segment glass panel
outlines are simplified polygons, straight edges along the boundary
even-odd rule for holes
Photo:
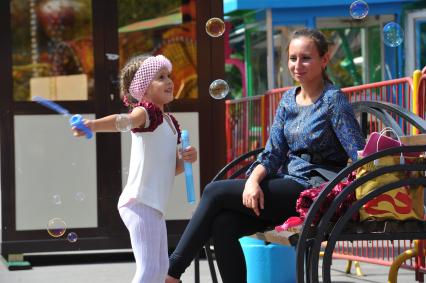
[[[226,78],[232,90],[230,94],[232,98],[238,98],[242,96],[249,96],[263,94],[268,88],[267,65],[267,44],[266,21],[265,23],[266,14],[264,10],[259,10],[253,11],[250,10],[226,16],[225,48]]]
[[[381,53],[381,49],[377,47],[381,46],[381,35],[382,31],[379,26],[374,26],[366,28],[368,41],[367,43],[368,53],[369,62],[365,65],[368,66],[369,74],[369,79],[368,83],[377,82],[382,81],[382,72]],[[366,83],[368,82],[363,82]]]
[[[225,79],[229,86],[232,91],[230,91],[230,96],[229,98],[233,99],[237,99],[243,97],[244,88],[242,85],[242,76],[246,74],[244,73],[246,72],[242,73],[242,69],[237,67],[237,66],[232,63],[226,63],[225,68]]]
[[[245,47],[244,49],[245,38],[244,33],[245,29],[243,19],[240,17],[225,17],[226,21],[226,29],[224,34],[225,48],[225,78],[231,90],[229,94],[229,99],[235,99],[247,96],[246,81]]]
[[[331,42],[330,53],[330,61],[327,68],[327,72],[331,79],[337,86],[342,87],[358,85],[362,84],[362,75],[363,69],[362,67],[364,58],[362,57],[361,34],[361,28],[337,28],[335,29],[323,29],[322,31]]]
[[[97,186],[96,167],[96,140],[90,141],[83,138],[77,139],[70,134],[68,122],[59,115],[21,115],[15,117],[15,161],[16,167],[15,171],[16,185],[16,230],[44,230],[49,220],[55,218],[61,218],[67,224],[67,228],[86,228],[98,226]],[[87,118],[93,119],[95,115],[87,115]],[[60,137],[60,142],[54,137]]]
[[[266,92],[268,88],[267,67],[267,43],[266,22],[259,22],[257,27],[246,31],[246,48],[250,48],[249,61],[249,66],[247,67],[251,69],[251,84],[249,81],[249,87],[252,86],[251,95],[258,95],[262,94]],[[248,36],[249,38],[248,43],[247,40]]]
[[[287,49],[289,42],[290,37],[295,30],[303,26],[275,26],[274,29],[274,60],[275,82],[275,87],[278,88],[295,85],[288,68],[288,60]]]
[[[426,67],[426,20],[423,20],[418,22],[418,30],[416,34],[419,38],[416,40],[418,44],[417,45],[417,53],[416,55],[418,64],[417,69],[422,69],[425,65]]]
[[[94,70],[91,6],[91,0],[11,0],[12,27],[13,73],[14,100],[19,101],[29,100],[36,95],[55,100],[82,100],[93,99],[93,68]]]
[[[149,53],[154,55],[158,54],[162,54],[169,58],[173,65],[173,69],[171,77],[174,82],[175,99],[198,98],[197,78],[196,43],[196,19],[195,15],[196,7],[196,0],[118,0],[119,23],[120,65],[122,66],[128,59],[137,55]]]

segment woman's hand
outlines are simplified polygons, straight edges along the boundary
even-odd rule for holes
[[[243,205],[247,207],[247,208],[251,208],[258,217],[260,214],[260,209],[264,209],[264,195],[262,190],[260,187],[259,182],[252,180],[249,178],[246,183],[245,186],[242,197]]]
[[[182,150],[182,157],[183,161],[193,163],[197,160],[197,151],[194,147],[190,146],[188,146],[188,147]]]

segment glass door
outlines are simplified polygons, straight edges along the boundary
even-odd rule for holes
[[[407,76],[412,76],[413,71],[417,69],[422,70],[423,67],[426,66],[426,9],[418,10],[417,11],[408,13],[406,23],[406,36],[405,40],[406,56],[406,65],[405,72]]]
[[[15,179],[16,227],[16,231],[43,230],[51,218],[62,218],[69,228],[97,228],[96,151],[96,138],[92,141],[82,141],[73,139],[69,132],[66,117],[56,114],[40,114],[36,111],[48,112],[31,102],[31,108],[25,113],[14,115],[15,149]],[[86,0],[61,1],[12,0],[11,4],[13,97],[14,104],[32,101],[34,97],[40,96],[58,103],[66,107],[68,101],[77,101],[92,104],[94,97],[94,72],[91,2]]]
[[[2,121],[2,210],[11,212],[2,216],[3,233],[2,244],[2,254],[13,253],[47,250],[76,250],[94,243],[109,242],[111,233],[121,233],[124,229],[115,211],[115,202],[121,190],[120,165],[120,134],[99,134],[90,139],[78,139],[73,137],[70,130],[69,117],[61,115],[34,102],[34,97],[40,96],[59,104],[68,110],[70,114],[81,113],[86,119],[119,111],[119,100],[118,91],[114,85],[118,67],[116,22],[112,20],[106,25],[95,24],[106,18],[114,19],[114,1],[68,0],[12,0],[2,5],[1,15],[9,20],[6,32],[1,34],[5,42],[10,42],[9,54],[4,55],[8,64],[3,65],[2,73],[9,73],[2,85],[1,104],[6,106],[1,109]],[[66,237],[71,231],[77,235],[77,242],[70,244]],[[25,246],[21,243],[35,241],[39,244]],[[112,217],[104,212],[111,211]]]
[[[318,18],[316,23],[318,28],[331,40],[330,53],[330,62],[328,66],[327,71],[331,79],[340,87],[344,87],[357,85],[380,81],[386,79],[393,78],[394,57],[387,53],[382,43],[382,28],[384,24],[393,20],[393,16],[389,15],[381,15],[374,18],[368,18],[362,21],[357,21],[347,18]]]

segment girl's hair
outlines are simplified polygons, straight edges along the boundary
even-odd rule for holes
[[[143,54],[145,55],[140,55],[133,57],[127,61],[123,68],[121,69],[119,78],[120,86],[120,95],[123,99],[125,105],[131,108],[138,102],[129,94],[129,88],[132,81],[137,71],[142,64],[146,59],[150,57],[150,55]]]
[[[320,56],[321,57],[322,57],[327,54],[329,47],[330,43],[322,32],[318,30],[314,29],[305,28],[301,28],[293,32],[293,34],[291,35],[289,43],[287,47],[287,55],[289,50],[289,46],[292,40],[297,38],[304,37],[311,39],[314,43]],[[322,73],[323,79],[328,82],[333,83],[329,77],[327,73],[325,68]]]

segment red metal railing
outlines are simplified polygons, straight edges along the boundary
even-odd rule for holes
[[[262,120],[265,116],[263,113],[265,107],[261,107],[264,100],[264,96],[254,96],[252,97],[247,97],[235,100],[229,100],[225,101],[226,128],[227,150],[227,161],[229,162],[236,157],[251,150],[262,146],[264,141],[262,139],[262,131],[263,125]]]
[[[282,96],[290,87],[270,90],[263,95],[249,97],[233,100],[226,100],[226,127],[227,149],[227,161],[229,162],[236,157],[252,149],[257,145],[264,146],[269,135],[269,131],[274,119],[276,109]],[[383,101],[397,104],[407,109],[411,109],[412,99],[413,101],[412,79],[408,77],[404,78],[346,88],[341,89],[348,97],[349,101]],[[367,114],[368,127],[370,132],[380,130],[382,126],[376,117]],[[407,135],[413,131],[404,121],[400,121],[403,130]],[[421,79],[421,88],[426,89],[426,78]],[[418,97],[424,101],[424,91]],[[421,111],[424,111],[424,105]]]
[[[347,95],[350,102],[361,101],[381,101],[393,103],[401,106],[406,109],[411,109],[411,105],[413,100],[413,82],[410,77],[403,78],[380,82],[351,87],[343,88],[342,91]],[[382,127],[382,125],[374,115],[367,114],[366,118],[368,123],[368,131],[370,132],[379,131]],[[412,131],[408,124],[403,121],[399,121],[402,129],[405,134],[410,134]]]
[[[426,99],[426,74],[425,74],[421,76],[419,84],[418,93],[418,111],[417,115],[424,119],[425,119],[426,115],[425,111],[426,111],[425,107]]]

